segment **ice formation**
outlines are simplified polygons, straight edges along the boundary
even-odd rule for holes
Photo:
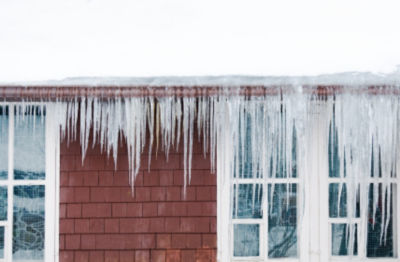
[[[237,177],[249,177],[270,180],[276,178],[282,183],[291,183],[293,177],[299,177],[300,191],[307,195],[307,190],[301,187],[307,179],[307,168],[311,161],[308,148],[313,139],[313,126],[318,122],[331,151],[336,148],[339,168],[338,175],[340,182],[338,197],[340,199],[345,183],[347,188],[349,221],[356,213],[357,205],[361,206],[361,225],[365,226],[368,214],[369,186],[373,186],[373,200],[374,220],[376,209],[381,208],[381,241],[385,241],[388,224],[392,185],[400,167],[399,157],[400,139],[398,130],[400,103],[398,95],[388,94],[387,90],[396,91],[398,87],[385,87],[381,91],[369,92],[367,87],[352,86],[327,96],[311,92],[304,92],[303,86],[275,88],[279,91],[275,94],[259,92],[255,95],[244,95],[240,93],[240,87],[226,87],[217,89],[212,95],[182,96],[107,97],[81,96],[55,102],[44,102],[43,107],[48,103],[54,103],[62,138],[67,140],[80,139],[83,159],[88,148],[99,142],[101,149],[117,162],[119,142],[122,138],[126,141],[128,149],[131,187],[139,170],[140,159],[145,147],[149,147],[149,156],[154,145],[167,154],[172,150],[176,150],[183,143],[183,161],[185,186],[190,184],[194,134],[196,128],[203,141],[203,150],[210,155],[211,167],[215,171],[216,151],[217,146],[229,151],[232,155],[225,173],[217,174],[224,176],[224,181],[228,182]],[[246,171],[239,165],[247,161],[252,168]],[[31,111],[29,103],[25,102],[20,107]],[[350,245],[355,228],[350,226]],[[326,159],[331,162],[334,154],[330,154]],[[94,144],[88,144],[90,135]],[[259,87],[263,91],[269,87]],[[246,150],[252,151],[245,155]]]

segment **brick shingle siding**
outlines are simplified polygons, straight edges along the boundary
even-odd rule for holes
[[[142,155],[141,168],[135,183],[134,195],[129,184],[128,165],[125,147],[121,147],[116,169],[112,160],[100,152],[99,146],[90,147],[83,164],[79,142],[70,143],[62,142],[60,161],[60,262],[140,262],[144,261],[161,262],[180,261],[184,262],[199,261],[216,261],[216,176],[210,172],[210,162],[208,158],[204,159],[201,147],[195,138],[191,186],[187,187],[185,199],[183,189],[183,150],[171,151],[168,162],[163,152],[158,152],[157,156],[153,153],[150,170],[148,173],[148,152]]]

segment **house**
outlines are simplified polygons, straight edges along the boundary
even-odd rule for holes
[[[400,138],[397,129],[400,122],[399,80],[397,75],[382,77],[367,75],[350,80],[354,75],[323,78],[278,79],[264,78],[142,79],[98,80],[100,84],[91,84],[93,80],[78,79],[57,83],[23,86],[0,86],[0,153],[0,261],[51,261],[70,262],[93,261],[115,262],[166,261],[300,261],[397,261],[400,252],[399,199],[397,194]]]

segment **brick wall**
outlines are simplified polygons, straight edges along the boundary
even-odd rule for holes
[[[87,261],[100,262],[185,261],[216,261],[216,176],[210,173],[210,159],[204,159],[200,143],[194,145],[192,177],[191,185],[187,187],[185,200],[183,193],[183,160],[182,149],[178,153],[172,152],[167,163],[164,153],[159,152],[157,157],[153,154],[150,171],[147,171],[147,153],[143,153],[141,168],[135,184],[135,191],[133,196],[128,180],[128,167],[126,148],[121,148],[116,169],[112,159],[108,160],[105,154],[101,154],[98,146],[90,148],[85,160],[82,164],[79,142],[71,143],[68,147],[64,141],[61,145],[60,182],[60,262],[80,262]]]

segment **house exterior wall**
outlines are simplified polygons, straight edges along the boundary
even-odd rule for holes
[[[108,159],[105,153],[101,153],[99,146],[90,147],[83,164],[79,141],[70,143],[61,142],[60,157],[60,179],[59,262],[139,262],[150,261],[154,262],[179,261],[216,261],[216,175],[211,173],[209,157],[203,158],[201,145],[195,137],[191,185],[187,187],[185,199],[183,188],[183,150],[171,150],[168,162],[164,153],[159,150],[158,155],[152,154],[150,172],[148,172],[148,152],[143,153],[140,171],[136,180],[133,195],[129,184],[127,150],[121,146],[119,153],[117,167],[115,167],[112,158]]]

